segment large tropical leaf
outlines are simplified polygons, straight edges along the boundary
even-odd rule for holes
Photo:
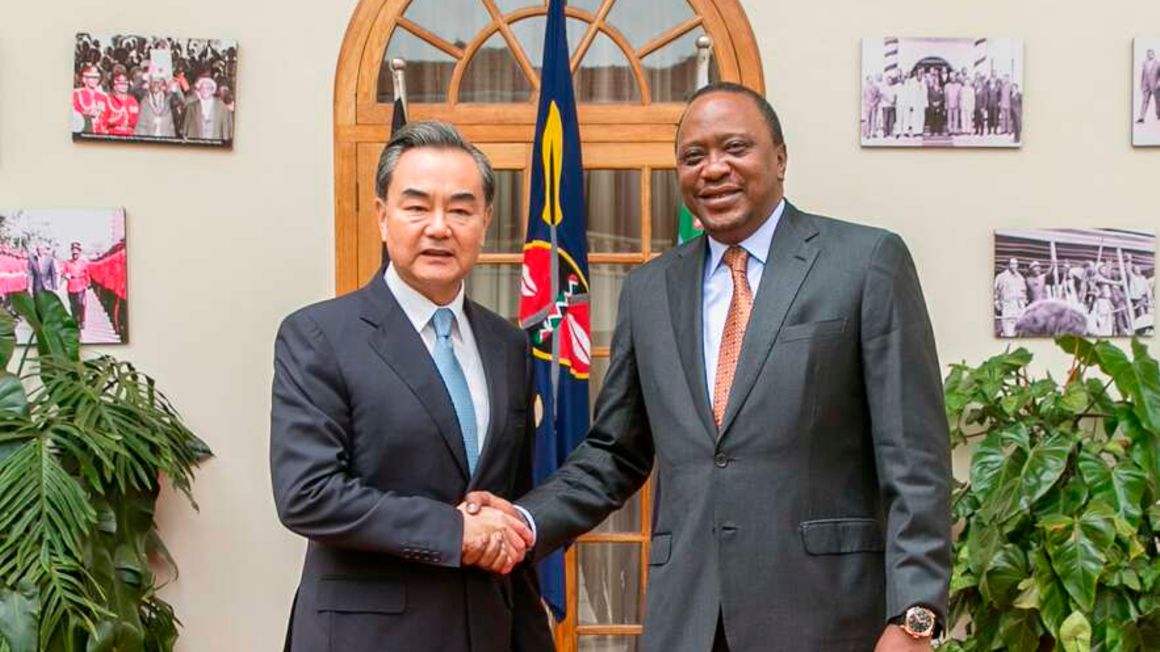
[[[1116,511],[1105,503],[1093,501],[1083,515],[1077,518],[1060,515],[1046,517],[1040,524],[1045,530],[1048,552],[1054,569],[1072,598],[1084,613],[1092,611],[1096,595],[1097,581],[1107,559],[1105,549],[1110,546],[1115,537],[1114,520]]]
[[[1139,526],[1143,513],[1142,502],[1147,483],[1147,475],[1130,460],[1110,462],[1086,449],[1079,454],[1077,465],[1090,489],[1092,497],[1099,499],[1115,507],[1118,514],[1134,526]]]
[[[1074,444],[1071,436],[1063,433],[1056,433],[1040,443],[1032,449],[1022,473],[1023,489],[1029,504],[1035,503],[1057,482],[1065,470]]]
[[[28,411],[28,399],[24,386],[18,377],[0,370],[0,412],[5,412],[17,415],[26,415]]]
[[[1089,652],[1092,648],[1092,629],[1090,623],[1082,611],[1074,611],[1063,623],[1060,634],[1060,642],[1066,652]]]
[[[25,579],[16,589],[0,588],[0,639],[6,643],[10,652],[37,652],[38,634],[39,598],[36,586]]]

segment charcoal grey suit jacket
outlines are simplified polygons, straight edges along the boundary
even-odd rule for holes
[[[701,237],[630,273],[623,289],[609,366],[588,438],[550,480],[519,500],[538,524],[537,556],[590,529],[631,496],[656,466],[656,486],[643,649],[656,652],[708,652],[720,614],[732,650],[870,651],[889,617],[919,603],[945,614],[950,568],[949,439],[934,341],[916,272],[904,243],[895,234],[800,212],[788,203],[773,237],[720,432],[711,415],[702,348],[702,286],[707,244]]]
[[[554,650],[532,565],[525,564],[506,577],[460,566],[463,521],[455,507],[469,490],[480,489],[511,497],[530,489],[534,429],[530,422],[531,371],[525,334],[469,299],[464,307],[477,341],[490,394],[490,425],[474,477],[469,478],[465,449],[450,397],[422,340],[389,289],[380,271],[361,291],[301,309],[283,321],[276,340],[270,453],[274,495],[279,517],[288,528],[308,539],[306,558],[287,633],[286,650],[296,652],[501,652]]]

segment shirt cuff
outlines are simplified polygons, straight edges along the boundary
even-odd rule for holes
[[[530,513],[526,509],[519,505],[513,504],[514,509],[518,510],[521,515],[528,526],[532,530],[533,538],[533,547],[535,542],[538,537],[536,524]]]

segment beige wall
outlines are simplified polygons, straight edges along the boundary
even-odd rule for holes
[[[273,334],[281,317],[295,307],[328,296],[333,286],[331,105],[335,58],[355,0],[295,3],[225,0],[192,2],[52,1],[3,0],[0,10],[0,207],[127,207],[129,223],[132,344],[113,350],[156,376],[192,426],[218,453],[201,471],[195,485],[200,514],[172,495],[164,498],[158,520],[183,573],[166,591],[185,624],[181,651],[278,649],[300,562],[302,541],[282,530],[273,514],[266,457]],[[1111,226],[1157,229],[1160,150],[1132,150],[1129,140],[1131,36],[1143,25],[1160,25],[1160,2],[1087,4],[1082,12],[1047,0],[940,3],[912,0],[809,2],[746,1],[745,5],[762,51],[770,98],[783,116],[790,150],[789,197],[804,209],[883,225],[902,233],[912,248],[927,290],[943,361],[978,359],[1003,347],[989,336],[990,232],[1004,226]],[[81,29],[232,38],[240,42],[238,137],[234,152],[190,151],[175,148],[75,145],[69,140],[67,106],[73,32]],[[1025,147],[1017,151],[935,151],[861,150],[857,141],[859,38],[888,33],[904,35],[1009,35],[1026,39]]]

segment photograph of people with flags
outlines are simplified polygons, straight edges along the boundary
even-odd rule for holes
[[[1155,333],[1156,234],[1134,230],[1099,228],[1085,229],[1011,229],[996,232],[993,292],[994,330],[997,337],[1051,337],[1068,334],[1092,337],[1149,336]]]
[[[1022,142],[1023,118],[1023,46],[1021,41],[1008,38],[979,37],[963,38],[915,38],[888,36],[862,38],[860,136],[863,147],[1019,147]]]

